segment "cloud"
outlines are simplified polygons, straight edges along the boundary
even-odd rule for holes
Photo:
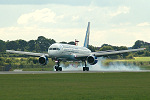
[[[1,38],[0,39],[7,41],[8,40],[15,40],[19,39],[28,40],[26,41],[30,40],[34,39],[34,40],[38,38],[38,36],[45,36],[47,38],[51,38],[57,41],[58,42],[66,41],[67,42],[74,41],[75,39],[79,39],[82,45],[83,43],[81,42],[83,42],[85,34],[82,33],[85,33],[86,29],[87,28],[83,29],[77,29],[79,28],[70,29],[64,29],[56,28],[58,29],[49,28],[45,28],[30,26],[29,27],[25,26],[26,27],[10,27],[0,28],[0,34]],[[77,33],[79,34],[76,34]]]
[[[33,12],[21,15],[18,19],[17,23],[20,24],[30,24],[31,22],[34,23],[55,23],[56,19],[55,21],[56,15],[51,9],[45,8],[44,9],[38,10],[36,10]],[[61,18],[63,17],[62,15]]]
[[[86,5],[90,4],[91,0],[85,0],[87,1],[79,0],[74,0],[76,1],[68,0],[62,0],[64,1],[56,0],[1,0],[0,3],[1,4],[9,4],[13,5],[11,4],[18,5],[35,5],[50,4],[61,4],[72,5],[76,6],[81,5]]]
[[[131,25],[131,23],[129,22],[125,22],[125,23],[113,24],[112,23],[112,27],[119,27],[123,26],[123,27]]]
[[[74,21],[79,19],[79,16],[72,16],[72,20]]]
[[[125,14],[129,13],[130,9],[129,7],[124,6],[120,6],[119,9],[118,7],[116,11],[109,13],[111,14],[109,15],[113,17],[121,14]],[[110,11],[111,11],[111,10],[110,9]]]
[[[143,22],[145,23],[140,23],[136,25],[139,26],[143,26],[141,27],[146,26],[150,26],[150,23],[148,22]]]
[[[0,39],[7,41],[8,40],[13,40],[22,39],[27,41],[32,39],[34,40],[38,38],[38,36],[43,36],[47,38],[51,38],[57,41],[58,42],[64,41],[68,42],[73,41],[76,39],[80,40],[79,45],[82,46],[83,46],[84,39],[86,31],[86,27],[82,28],[70,28],[66,29],[58,28],[45,28],[30,26],[29,27],[25,26],[26,27],[12,27],[0,28]],[[143,40],[149,42],[149,33],[150,29],[146,29],[146,30],[142,28],[137,29],[136,27],[132,27],[130,28],[124,28],[106,29],[108,30],[103,29],[99,29],[91,28],[90,41],[90,45],[96,46],[100,46],[105,43],[117,46],[133,46],[134,42],[137,40]],[[93,27],[93,24],[91,24],[91,27]],[[85,26],[87,26],[86,24]]]
[[[47,5],[47,8],[38,9],[32,12],[22,14],[19,18],[18,17],[17,23],[21,25],[35,25],[39,24],[43,26],[45,24],[49,24],[51,23],[52,24],[50,25],[47,26],[51,26],[51,25],[54,27],[55,25],[52,25],[53,24],[57,23],[58,21],[59,25],[60,25],[64,27],[68,25],[67,24],[68,22],[70,28],[70,26],[74,26],[72,22],[73,21],[79,23],[84,23],[89,21],[97,23],[105,23],[112,19],[112,17],[122,14],[125,14],[129,12],[129,7],[124,6],[114,7],[108,7],[90,6],[76,6],[58,5],[60,6],[53,5],[49,5],[49,8]],[[69,24],[72,23],[72,25]],[[58,28],[58,25],[57,26]]]
[[[125,20],[125,16],[118,16],[120,15],[124,15],[130,13],[130,7],[124,6],[111,6],[107,7],[99,6],[77,6],[59,5],[51,4],[53,5],[33,6],[25,6],[24,9],[28,9],[25,11],[20,9],[21,14],[17,15],[21,15],[16,22],[18,23],[18,25],[9,27],[10,26],[0,28],[0,39],[7,40],[25,39],[26,40],[37,39],[38,36],[44,36],[48,38],[52,38],[56,40],[57,42],[64,41],[71,42],[69,41],[74,41],[74,39],[78,39],[80,42],[81,47],[84,41],[85,34],[88,21],[92,22],[91,23],[91,25],[90,44],[94,46],[99,46],[103,44],[104,43],[108,43],[112,45],[119,45],[132,46],[133,43],[138,39],[142,39],[146,41],[149,41],[148,37],[149,37],[147,31],[145,31],[141,30],[146,28],[144,27],[140,28],[136,26],[133,25],[135,25],[132,21],[132,17],[126,17],[130,20]],[[145,23],[143,26],[150,23],[146,22]],[[20,8],[20,5],[15,8]],[[140,24],[137,26],[141,26]],[[8,5],[7,8],[9,8]],[[31,10],[34,9],[36,10]],[[147,34],[146,36],[144,35]]]

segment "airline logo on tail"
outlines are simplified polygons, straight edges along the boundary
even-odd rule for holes
[[[88,22],[88,25],[85,38],[84,45],[84,47],[88,48],[89,43],[89,39],[90,29],[90,22]]]

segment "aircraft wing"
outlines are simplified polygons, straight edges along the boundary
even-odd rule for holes
[[[93,55],[97,57],[108,56],[117,54],[121,54],[129,52],[132,52],[144,50],[147,48],[140,48],[138,49],[131,49],[127,50],[113,51],[102,51],[96,52],[92,52],[88,54],[78,54],[77,53],[76,58],[84,58],[88,56]]]
[[[39,57],[44,55],[48,57],[49,57],[49,55],[44,53],[36,53],[30,52],[18,51],[10,50],[6,50],[6,52],[11,53],[21,54],[33,56]]]

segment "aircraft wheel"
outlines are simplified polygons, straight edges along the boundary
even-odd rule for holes
[[[57,71],[58,71],[57,67],[56,70]]]
[[[55,70],[57,67],[58,66],[55,66]]]
[[[59,67],[55,66],[56,71],[62,71],[62,67]]]
[[[83,71],[87,70],[86,69],[86,67],[83,67]]]
[[[89,71],[89,67],[83,67],[83,71]]]
[[[59,67],[59,71],[62,71],[62,67]]]
[[[55,71],[59,71],[59,68],[58,67],[54,68],[57,70]]]
[[[89,71],[89,67],[86,67],[86,71]]]

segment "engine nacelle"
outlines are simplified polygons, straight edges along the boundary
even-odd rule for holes
[[[91,65],[93,65],[97,63],[98,61],[97,57],[92,55],[87,57],[87,62]]]
[[[41,56],[39,59],[39,63],[42,65],[46,65],[48,62],[48,58],[45,56]]]

